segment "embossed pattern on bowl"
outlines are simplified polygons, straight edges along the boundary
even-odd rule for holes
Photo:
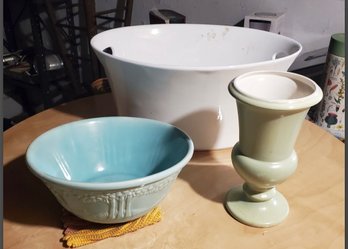
[[[32,142],[27,151],[26,158],[30,170],[43,181],[64,208],[83,219],[99,223],[119,223],[135,219],[147,213],[165,197],[182,169],[192,157],[194,148],[191,138],[174,126],[158,121],[140,118],[122,117],[103,117],[72,122],[55,128],[41,135]]]

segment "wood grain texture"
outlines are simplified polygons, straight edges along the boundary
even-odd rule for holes
[[[163,214],[163,220],[156,224],[117,238],[112,238],[82,247],[86,249],[99,248],[233,248],[301,249],[318,248],[333,249],[344,248],[344,144],[319,127],[305,120],[295,148],[300,161],[294,175],[276,188],[289,200],[290,214],[284,222],[277,226],[269,228],[255,228],[244,225],[232,218],[224,208],[223,203],[226,192],[232,187],[243,182],[233,168],[230,157],[231,149],[196,152],[188,165],[184,168],[168,195],[160,204]],[[47,130],[64,123],[85,118],[115,115],[115,106],[109,93],[75,101],[40,113],[14,126],[4,133],[3,169],[4,183],[4,249],[29,248],[62,248],[61,207],[46,187],[28,171],[25,161],[25,151],[32,140]]]

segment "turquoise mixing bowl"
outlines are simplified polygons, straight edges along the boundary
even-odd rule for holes
[[[189,161],[193,155],[194,147],[191,138],[179,129],[169,124],[149,119],[128,117],[102,117],[71,122],[52,129],[36,138],[29,146],[26,153],[26,159],[30,170],[45,183],[63,207],[80,218],[97,223],[119,223],[132,220],[144,215],[157,205],[166,195],[182,169]]]

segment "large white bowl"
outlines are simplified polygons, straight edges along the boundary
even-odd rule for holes
[[[232,147],[238,140],[238,118],[235,100],[231,97],[228,91],[228,85],[232,79],[243,73],[256,70],[271,70],[286,71],[301,51],[302,47],[297,41],[281,35],[259,30],[229,26],[194,24],[161,24],[157,25],[145,25],[125,27],[109,30],[96,35],[91,41],[91,45],[102,64],[109,80],[119,115],[136,116],[154,119],[173,124],[188,133],[194,142],[196,150],[218,149]]]

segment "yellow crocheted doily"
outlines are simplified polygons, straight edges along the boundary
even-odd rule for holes
[[[90,222],[84,221],[73,215],[69,213],[64,214],[63,218],[64,228],[63,236],[62,241],[69,247],[74,248],[89,244],[108,238],[113,237],[117,237],[137,230],[160,221],[162,216],[161,210],[157,207],[144,216],[132,221],[126,223],[118,224],[98,224]]]

